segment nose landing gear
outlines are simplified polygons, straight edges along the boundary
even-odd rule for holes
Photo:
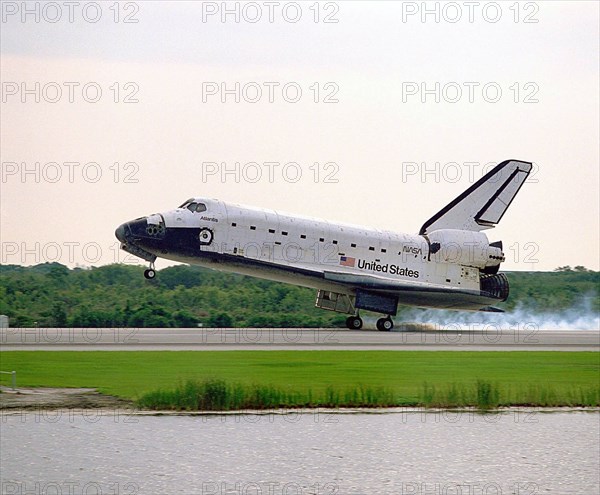
[[[149,268],[144,271],[144,277],[147,279],[154,279],[156,275],[155,266],[154,268],[154,263],[151,263]]]

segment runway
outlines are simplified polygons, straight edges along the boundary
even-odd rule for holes
[[[600,331],[562,330],[541,330],[536,328],[504,329],[487,325],[485,328],[464,330],[438,330],[425,327],[410,327],[390,332],[381,332],[369,330],[283,328],[190,328],[184,329],[108,328],[0,328],[0,351],[208,351],[257,350],[360,350],[481,351],[600,351]]]

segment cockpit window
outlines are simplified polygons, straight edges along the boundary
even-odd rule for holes
[[[206,204],[202,203],[195,202],[193,198],[190,198],[180,206],[178,207],[181,209],[186,208],[192,212],[203,212],[207,210],[207,208]]]
[[[191,202],[187,202],[182,205],[182,208],[186,208],[192,212],[203,212],[207,210],[206,204],[202,203],[198,203],[194,201]]]

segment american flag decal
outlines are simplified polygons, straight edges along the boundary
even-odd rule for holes
[[[342,256],[341,256],[339,265],[340,264],[342,266],[355,267],[355,265],[356,259],[352,257]]]

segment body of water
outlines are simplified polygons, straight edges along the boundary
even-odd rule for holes
[[[346,494],[476,495],[481,494],[600,494],[600,415],[596,412],[565,412],[513,411],[484,415],[472,412],[419,412],[336,414],[324,412],[255,415],[153,416],[93,411],[63,411],[2,414],[0,444],[2,493],[19,495],[90,494],[132,495],[149,494],[255,495]]]

